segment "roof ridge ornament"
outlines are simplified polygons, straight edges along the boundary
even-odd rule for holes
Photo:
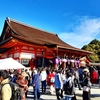
[[[9,23],[10,22],[10,18],[8,17],[6,17],[6,19]]]

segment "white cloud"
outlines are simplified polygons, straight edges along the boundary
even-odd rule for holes
[[[75,24],[75,22],[74,22],[75,26],[71,29],[73,31],[67,32],[63,32],[59,34],[59,36],[62,40],[71,45],[75,47],[81,48],[83,46],[87,44],[92,41],[92,40],[96,38],[97,35],[100,35],[100,18],[95,18],[83,17],[77,20],[78,24]]]

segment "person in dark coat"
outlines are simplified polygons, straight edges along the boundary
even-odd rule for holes
[[[34,72],[34,76],[32,78],[32,84],[34,91],[34,100],[38,100],[40,97],[40,79],[39,74],[38,74],[36,69],[32,72]]]
[[[65,100],[72,100],[72,99],[74,96],[75,95],[74,86],[72,75],[73,74],[68,71],[66,74],[66,78],[63,85],[63,88],[65,92]]]
[[[83,74],[84,76],[82,84],[83,90],[83,100],[90,100],[90,92],[91,84],[89,76],[89,73],[86,71],[84,71]]]

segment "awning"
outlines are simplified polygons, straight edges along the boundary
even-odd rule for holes
[[[22,69],[26,67],[24,66],[20,63],[12,58],[7,58],[5,59],[1,59],[0,62],[0,70],[11,69]]]

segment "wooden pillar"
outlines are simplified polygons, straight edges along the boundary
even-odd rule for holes
[[[12,49],[12,57],[14,60],[14,46]]]
[[[34,65],[36,68],[36,60],[37,48],[35,48],[34,51],[34,58],[35,60]]]
[[[21,63],[21,58],[20,57],[22,46],[20,45],[18,45],[19,49],[19,63]]]
[[[54,56],[58,57],[58,47],[56,47],[56,55]],[[56,58],[55,59],[54,69],[57,69]]]

